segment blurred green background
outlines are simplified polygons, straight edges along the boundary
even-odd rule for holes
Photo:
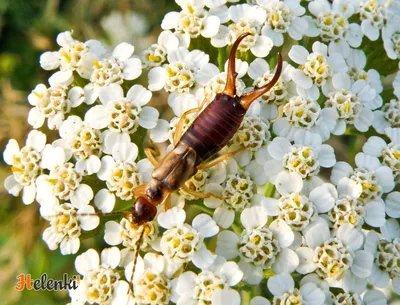
[[[39,65],[39,55],[48,50],[58,50],[56,35],[61,31],[74,30],[73,37],[79,40],[98,39],[112,48],[123,40],[134,44],[136,54],[156,42],[162,18],[167,12],[178,8],[173,0],[121,0],[117,1],[97,0],[0,0],[0,152],[3,152],[9,138],[14,138],[23,146],[30,127],[26,121],[29,108],[26,95],[39,83],[47,84],[50,73],[41,69]],[[13,289],[17,282],[16,276],[22,273],[31,273],[33,278],[39,278],[41,274],[46,272],[50,278],[60,279],[63,273],[75,274],[72,257],[60,255],[59,250],[50,251],[41,239],[42,233],[47,225],[38,215],[38,203],[25,207],[20,199],[7,194],[3,186],[3,181],[11,172],[0,157],[0,303],[5,305],[18,304],[44,305],[51,304],[66,304],[69,300],[67,292],[43,292],[27,291],[19,292]],[[85,249],[95,243],[101,243],[102,235],[99,231],[98,237],[87,239],[81,249]],[[155,96],[160,99],[166,96]]]
[[[174,0],[121,0],[117,1],[95,0],[0,0],[0,153],[4,150],[7,140],[13,137],[23,146],[30,127],[26,121],[29,108],[26,95],[39,83],[47,84],[50,73],[41,69],[39,65],[39,55],[48,50],[59,50],[55,38],[60,31],[73,30],[73,37],[79,40],[98,39],[111,48],[123,41],[135,44],[136,54],[154,43],[161,30],[160,26],[163,16],[169,11],[179,9]],[[47,225],[38,215],[38,204],[24,206],[20,198],[14,198],[5,191],[2,182],[11,172],[0,157],[0,304],[8,305],[23,304],[37,305],[58,304],[66,304],[69,299],[66,291],[56,292],[16,291],[17,276],[22,273],[31,273],[33,278],[39,278],[43,272],[52,278],[60,280],[63,273],[75,274],[72,257],[60,255],[59,250],[50,251],[40,237]],[[354,155],[360,151],[365,139],[363,135],[346,135],[330,140],[329,144],[335,147],[337,159],[353,163]],[[88,238],[82,242],[81,250],[93,246],[98,249],[104,246],[101,228],[91,234],[95,238]],[[162,93],[154,94],[153,103],[165,104],[166,95]],[[385,91],[391,96],[390,80],[386,80]],[[140,80],[146,85],[143,76]]]

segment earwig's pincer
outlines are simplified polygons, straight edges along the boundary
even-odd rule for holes
[[[240,103],[244,109],[248,109],[253,101],[267,92],[276,84],[280,77],[282,70],[283,63],[282,61],[282,57],[280,53],[278,53],[278,62],[275,74],[271,81],[263,87],[257,88],[255,86],[254,90],[240,97]]]
[[[227,78],[226,86],[223,92],[225,94],[231,97],[235,97],[236,93],[236,78],[237,74],[235,68],[236,52],[242,40],[249,35],[251,34],[249,33],[245,33],[238,37],[234,44],[233,45],[230,53],[228,65]]]

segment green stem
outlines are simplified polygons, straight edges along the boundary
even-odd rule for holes
[[[240,293],[241,293],[241,304],[244,305],[249,305],[251,301],[252,298],[251,293],[250,291],[243,289],[242,289]]]
[[[223,73],[226,60],[226,49],[224,48],[219,48],[218,51],[218,66],[220,71]]]
[[[271,184],[273,183],[268,182],[265,188],[264,195],[267,197],[273,197],[273,196],[275,192],[275,185]]]

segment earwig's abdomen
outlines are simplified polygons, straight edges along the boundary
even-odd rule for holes
[[[196,162],[196,165],[207,159],[224,147],[233,136],[239,128],[245,114],[246,110],[240,105],[238,97],[233,98],[224,94],[218,94],[212,103],[209,104],[197,118],[182,137],[179,143],[183,143],[196,151],[198,158]]]

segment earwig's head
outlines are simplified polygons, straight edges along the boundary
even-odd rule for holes
[[[133,213],[134,222],[139,225],[143,224],[154,219],[157,213],[157,208],[146,199],[146,198],[142,197],[138,197],[135,202],[134,204],[133,211],[132,215]]]
[[[227,80],[226,86],[223,92],[223,94],[227,95],[233,98],[236,96],[236,81],[235,60],[236,52],[242,40],[251,33],[246,33],[239,36],[233,45],[230,53],[228,65]],[[255,87],[254,90],[240,97],[240,103],[243,108],[247,110],[250,106],[252,102],[270,90],[276,83],[278,81],[282,71],[282,58],[280,53],[278,53],[278,61],[277,68],[275,74],[273,78],[269,83],[262,87],[258,88]]]

